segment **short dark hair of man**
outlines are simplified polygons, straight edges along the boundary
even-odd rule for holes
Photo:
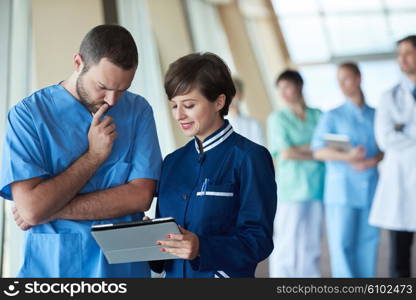
[[[206,98],[213,103],[221,94],[225,94],[225,103],[220,112],[221,118],[228,114],[229,106],[236,92],[236,90],[228,67],[220,57],[212,53],[207,52],[205,53],[194,53],[182,57],[170,64],[169,68],[165,76],[165,80],[164,87],[169,100],[179,95],[184,95],[196,89]]]
[[[297,86],[300,92],[302,91],[303,86],[304,82],[302,77],[298,71],[288,69],[279,74],[276,80],[276,85],[278,85],[280,81],[285,80],[291,82]]]
[[[85,73],[93,65],[98,64],[102,58],[106,58],[111,62],[124,70],[130,70],[138,65],[138,51],[134,39],[128,30],[121,26],[117,25],[99,25],[90,30],[83,39],[80,46],[79,52],[84,62],[85,66],[82,73]]]
[[[410,42],[415,49],[416,47],[416,35],[411,35],[407,36],[403,38],[398,41],[397,40],[397,45],[399,45],[404,42]]]

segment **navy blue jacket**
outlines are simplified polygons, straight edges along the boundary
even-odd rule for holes
[[[273,249],[273,222],[276,210],[277,196],[274,169],[272,159],[267,149],[234,132],[229,122],[225,121],[224,126],[202,141],[203,149],[199,149],[197,142],[194,140],[167,156],[164,161],[158,191],[157,217],[174,217],[182,227],[198,235],[200,243],[200,255],[194,260],[177,259],[164,261],[163,268],[166,272],[166,277],[177,277],[182,278],[191,277],[253,277],[258,263],[268,257]]]

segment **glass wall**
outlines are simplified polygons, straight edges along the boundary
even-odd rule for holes
[[[339,0],[273,0],[274,8],[279,20],[289,51],[292,60],[305,77],[305,93],[309,104],[326,110],[335,106],[343,101],[336,82],[336,65],[343,61],[353,61],[358,62],[363,74],[363,87],[369,104],[376,107],[382,93],[398,81],[400,73],[395,62],[395,55],[396,41],[404,36],[416,33],[416,1],[408,0],[371,0],[361,1]]]
[[[0,45],[0,124],[1,140],[3,141],[8,109],[23,98],[28,95],[31,89],[32,70],[31,65],[31,35],[30,31],[31,13],[30,15],[31,4],[31,0],[15,0],[11,1],[3,0],[0,3],[0,37],[2,41]],[[2,222],[2,261],[2,277],[15,277],[20,266],[22,261],[21,252],[24,234],[15,224],[11,210],[13,203],[12,201],[2,201],[0,214],[0,218]]]

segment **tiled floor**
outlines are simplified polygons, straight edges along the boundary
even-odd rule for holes
[[[389,255],[389,249],[388,232],[383,230],[381,233],[381,238],[378,256],[377,277],[388,277],[389,275],[388,271]],[[321,267],[322,277],[330,277],[330,271],[329,256],[327,246],[327,241],[324,235],[322,246],[322,250]],[[268,277],[268,266],[267,260],[260,263],[256,271],[256,277]],[[414,242],[413,248],[412,267],[413,273],[413,277],[416,277],[416,242]]]

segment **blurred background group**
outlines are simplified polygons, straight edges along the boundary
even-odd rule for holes
[[[72,72],[71,59],[85,33],[98,24],[120,24],[131,32],[139,48],[139,66],[130,90],[144,96],[153,107],[161,149],[164,156],[188,142],[173,122],[163,85],[163,76],[171,62],[191,52],[212,52],[224,59],[234,76],[237,90],[228,118],[237,132],[268,148],[275,159],[279,196],[275,227],[275,250],[269,259],[260,264],[257,271],[258,277],[337,277],[412,276],[405,267],[411,265],[412,232],[401,234],[406,228],[385,228],[397,229],[396,233],[382,230],[368,222],[382,164],[384,148],[379,146],[375,132],[375,115],[386,92],[402,80],[403,76],[398,60],[398,41],[416,33],[416,0],[109,0],[0,0],[0,134],[4,136],[7,110],[35,90],[61,81]],[[0,208],[1,248],[0,270],[3,277],[14,276],[21,263],[23,233],[16,227],[10,212],[10,203],[3,201]],[[325,143],[326,133],[348,135],[352,146],[351,152],[333,151]],[[395,239],[403,244],[394,247]],[[401,180],[416,180],[412,177]]]

